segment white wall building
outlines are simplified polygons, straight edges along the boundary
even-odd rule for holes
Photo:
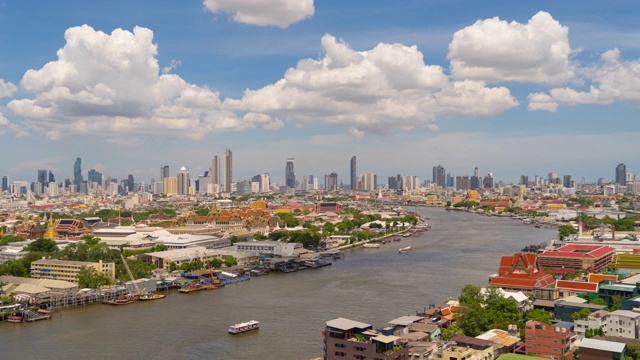
[[[616,336],[633,339],[638,339],[638,335],[640,332],[640,312],[625,310],[617,310],[606,315],[606,326],[605,331],[607,336]]]

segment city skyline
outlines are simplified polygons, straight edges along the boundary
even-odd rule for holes
[[[581,179],[615,178],[614,165],[624,162],[628,173],[640,173],[637,115],[640,52],[634,20],[640,10],[638,3],[582,1],[521,3],[499,2],[469,2],[463,12],[456,3],[374,1],[363,4],[284,0],[249,3],[242,10],[219,0],[180,3],[140,1],[133,6],[129,2],[92,3],[79,9],[70,2],[40,4],[36,9],[22,2],[7,2],[0,10],[1,48],[6,55],[0,63],[0,131],[5,157],[2,172],[13,180],[31,181],[40,169],[50,170],[60,179],[73,179],[72,159],[81,158],[84,177],[89,168],[114,178],[158,179],[157,167],[168,163],[174,171],[184,165],[194,177],[209,170],[212,157],[228,147],[234,149],[233,181],[249,179],[257,173],[270,173],[275,184],[284,181],[282,163],[295,157],[298,176],[338,173],[340,183],[350,184],[349,157],[358,155],[358,173],[373,172],[381,179],[400,172],[431,180],[433,166],[441,164],[453,175],[471,175],[475,167],[494,174],[495,179],[514,183],[523,175],[544,175],[551,171]]]

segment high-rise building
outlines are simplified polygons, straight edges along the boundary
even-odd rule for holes
[[[480,172],[478,167],[475,167],[474,170],[474,174],[470,179],[470,189],[472,190],[476,190],[480,188],[481,186],[481,181]]]
[[[102,174],[94,169],[90,169],[88,172],[88,181],[90,182],[94,182],[102,185]]]
[[[49,170],[48,175],[48,183],[50,183],[55,182],[55,178],[54,175],[51,170]]]
[[[163,180],[163,189],[164,193],[168,196],[176,195],[177,193],[177,177],[165,177]]]
[[[135,192],[135,185],[134,178],[132,174],[129,174],[127,180],[127,184],[128,192],[132,193]]]
[[[375,174],[371,172],[367,172],[362,175],[362,180],[361,182],[363,191],[374,191],[376,187],[376,178]]]
[[[267,173],[264,173],[260,174],[260,189],[259,191],[263,193],[270,192],[271,190],[270,179],[270,175]]]
[[[330,191],[339,189],[338,188],[338,176],[336,172],[325,175],[325,190]]]
[[[494,178],[492,173],[489,173],[484,177],[483,182],[484,188],[492,188],[495,186],[494,182]]]
[[[621,163],[616,166],[615,177],[615,182],[618,184],[622,185],[626,185],[627,179],[626,169],[626,165],[623,163]]]
[[[81,166],[81,158],[77,157],[75,162],[74,165],[74,177],[73,184],[76,185],[76,189],[80,190],[83,180]]]
[[[178,195],[188,195],[189,193],[190,180],[188,171],[183,165],[177,175],[177,185],[176,183],[177,188],[176,190]]]
[[[47,170],[38,170],[37,173],[37,179],[36,188],[35,190],[36,194],[41,194],[44,190],[45,186],[48,185]]]
[[[563,187],[568,188],[572,187],[571,182],[571,175],[564,175],[563,178]]]
[[[233,176],[232,174],[233,168],[232,157],[232,153],[230,149],[226,149],[224,156],[224,192],[231,193],[232,189]]]
[[[443,188],[447,186],[446,181],[446,173],[445,169],[442,165],[438,165],[433,167],[433,183],[438,186],[443,187]]]
[[[466,176],[456,176],[455,179],[455,188],[458,190],[469,190],[470,188],[470,180],[469,176],[464,175]]]
[[[9,180],[8,176],[3,176],[2,179],[2,191],[8,191],[8,186]]]
[[[558,177],[557,172],[549,172],[548,175],[548,180],[549,184],[554,184],[558,183]]]
[[[391,190],[398,190],[399,188],[397,177],[393,176],[392,176],[388,178],[388,188]]]
[[[357,184],[356,165],[356,156],[352,156],[350,163],[350,186],[351,190],[356,190],[357,188]]]
[[[519,184],[521,185],[528,186],[528,176],[524,175],[521,175]]]
[[[220,160],[219,158],[216,154],[211,161],[211,164],[209,172],[210,183],[215,185],[219,185],[220,183]]]
[[[294,160],[293,158],[289,158],[286,163],[285,172],[285,185],[290,188],[296,188],[296,183],[294,167]]]
[[[162,165],[160,169],[160,182],[163,182],[163,179],[170,176],[170,172],[169,165]]]

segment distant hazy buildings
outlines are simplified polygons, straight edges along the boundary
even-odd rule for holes
[[[74,177],[73,183],[76,187],[77,190],[81,189],[81,185],[83,181],[83,179],[81,167],[81,158],[77,157],[75,162],[74,165],[73,169]]]
[[[183,166],[177,175],[176,180],[176,187],[177,187],[176,191],[178,195],[189,195],[190,178],[188,170]]]
[[[220,160],[219,158],[216,154],[211,161],[211,164],[209,172],[210,183],[214,185],[220,185]]]
[[[338,177],[337,173],[334,172],[329,174],[325,175],[325,190],[330,191],[337,190],[338,188]]]
[[[456,176],[455,179],[455,188],[458,190],[470,190],[470,180],[469,176],[464,175],[466,176]]]

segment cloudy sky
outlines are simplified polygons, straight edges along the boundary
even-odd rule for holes
[[[38,169],[52,169],[58,180],[72,177],[74,158],[82,157],[84,173],[92,168],[119,179],[133,173],[137,181],[158,178],[160,165],[170,165],[172,174],[185,165],[193,175],[204,173],[213,155],[222,155],[227,147],[234,152],[234,181],[267,171],[276,183],[283,181],[286,158],[295,158],[297,177],[335,172],[347,184],[350,156],[358,156],[358,172],[376,172],[380,182],[394,174],[416,175],[429,180],[434,165],[442,164],[453,175],[471,175],[475,166],[503,181],[517,181],[520,175],[544,176],[551,171],[593,181],[600,177],[613,178],[615,165],[626,162],[628,172],[640,174],[640,27],[640,4],[636,1],[383,1],[305,0],[61,1],[0,1],[0,172],[14,180],[34,181]]]

